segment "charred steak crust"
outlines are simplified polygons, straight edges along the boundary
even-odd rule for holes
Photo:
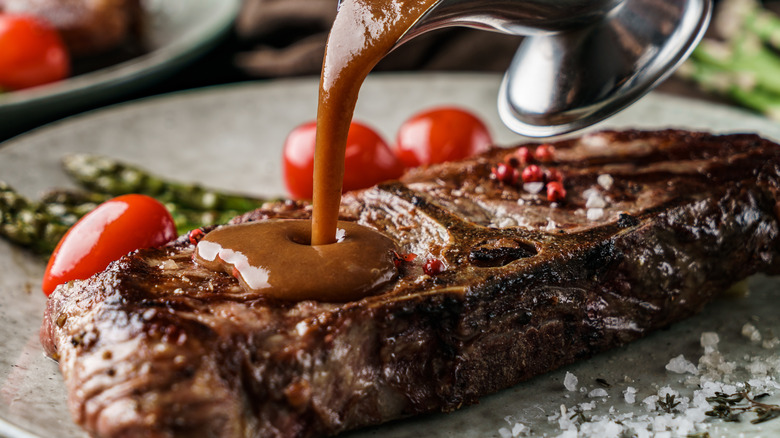
[[[396,286],[359,301],[346,303],[276,302],[242,291],[231,276],[205,270],[191,262],[193,246],[183,239],[166,247],[130,253],[93,278],[59,287],[49,300],[40,336],[47,352],[59,358],[74,420],[96,437],[150,436],[317,437],[424,412],[454,410],[494,391],[634,339],[698,312],[710,298],[754,272],[779,273],[780,146],[753,135],[718,136],[669,130],[657,132],[605,132],[556,143],[555,167],[565,176],[566,200],[553,207],[544,197],[490,179],[491,169],[509,150],[496,149],[472,159],[412,171],[401,180],[347,195],[342,204],[342,217],[381,230],[419,258],[403,266]],[[309,206],[299,203],[278,203],[237,218],[235,222],[309,216]],[[601,219],[588,220],[584,196],[595,192],[606,201]],[[427,258],[441,259],[447,269],[436,275],[425,275],[421,268]],[[598,176],[608,174],[613,184],[597,184]]]

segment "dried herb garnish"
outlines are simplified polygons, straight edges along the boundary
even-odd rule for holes
[[[753,424],[758,424],[780,417],[780,406],[776,405],[759,402],[758,400],[769,395],[768,393],[759,394],[755,396],[751,396],[752,387],[746,383],[744,389],[733,394],[728,394],[721,392],[716,392],[715,396],[705,399],[712,404],[713,409],[705,413],[706,415],[723,419],[724,421],[735,422],[739,422],[741,415],[747,412],[752,412],[756,414],[756,418],[750,421]]]
[[[569,418],[569,419],[574,420],[575,418],[579,420],[582,423],[590,422],[590,418],[589,418],[584,414],[583,410],[578,408],[574,408],[572,413]]]
[[[660,410],[664,410],[667,413],[673,413],[674,409],[681,403],[675,400],[675,395],[667,394],[664,400],[658,399],[657,404]]]

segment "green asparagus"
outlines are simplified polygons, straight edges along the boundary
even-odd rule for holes
[[[709,92],[725,96],[742,105],[775,120],[780,120],[780,101],[770,92],[759,86],[748,76],[741,76],[740,73],[723,71],[706,63],[698,62],[694,59],[690,59],[679,69],[678,74],[682,77],[698,83],[701,88]]]
[[[101,203],[115,196],[127,193],[142,193],[155,197],[162,202],[171,213],[178,231],[182,233],[207,225],[225,223],[233,217],[260,206],[265,202],[260,199],[222,193],[199,186],[170,182],[152,175],[136,167],[93,155],[74,155],[64,159],[64,165],[69,174],[89,190],[56,189],[45,193],[39,201],[35,202],[21,195],[5,183],[0,183],[0,234],[13,242],[42,253],[50,253],[70,226]]]
[[[51,253],[70,226],[61,222],[59,218],[51,214],[39,203],[34,202],[21,195],[6,183],[0,181],[0,235],[21,246],[27,247],[39,253]]]
[[[40,206],[48,213],[52,215],[60,218],[60,222],[68,225],[72,225],[80,218],[94,209],[101,203],[107,201],[112,196],[97,193],[66,189],[56,189],[48,192],[43,195],[39,202]]]
[[[90,190],[115,196],[130,193],[138,193],[152,196],[165,203],[173,203],[182,207],[195,210],[238,211],[248,211],[259,207],[266,201],[255,198],[223,193],[205,188],[196,184],[186,184],[165,180],[136,167],[94,155],[81,154],[68,156],[62,160],[66,171],[81,184]]]
[[[713,20],[713,30],[721,39],[708,38],[702,41],[693,52],[691,57],[678,71],[678,75],[699,85],[703,90],[727,97],[737,103],[780,121],[780,57],[777,52],[780,47],[780,17],[765,9],[756,0],[725,0],[719,3],[717,12]]]
[[[41,197],[40,205],[43,210],[55,217],[59,217],[61,223],[76,222],[67,220],[71,216],[79,218],[95,208],[101,203],[108,200],[113,196],[99,193],[66,189],[56,189],[48,192]],[[206,225],[225,223],[233,217],[246,212],[235,210],[226,210],[222,211],[212,210],[198,210],[183,207],[174,202],[165,202],[164,204],[171,214],[179,232],[183,233],[195,228],[199,228]]]

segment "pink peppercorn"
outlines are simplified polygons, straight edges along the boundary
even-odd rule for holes
[[[543,144],[536,148],[534,154],[535,158],[541,162],[548,162],[553,161],[554,149],[553,145]]]
[[[189,232],[188,235],[188,239],[193,245],[197,245],[199,242],[205,235],[204,231],[198,228],[199,229],[194,229]]]
[[[514,154],[519,161],[520,165],[526,165],[532,162],[533,158],[530,151],[527,147],[521,147],[516,150]]]
[[[444,264],[440,260],[433,258],[427,260],[423,267],[423,272],[427,275],[432,276],[440,273],[444,271]]]
[[[536,165],[529,165],[523,170],[522,175],[522,179],[524,183],[533,182],[542,182],[544,179],[544,174],[540,167]]]
[[[492,169],[492,174],[493,178],[505,184],[509,185],[513,185],[517,183],[519,178],[519,171],[516,169],[504,163],[500,163]]]
[[[553,202],[557,202],[565,199],[566,195],[566,191],[561,182],[557,181],[552,181],[547,184],[547,197],[548,201]]]
[[[513,168],[518,168],[520,165],[520,161],[516,155],[514,154],[507,154],[504,159],[504,163]]]
[[[561,172],[556,169],[548,169],[545,174],[546,179],[548,182],[552,181],[563,182],[563,176]]]

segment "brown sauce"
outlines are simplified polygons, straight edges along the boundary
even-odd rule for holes
[[[195,260],[206,267],[236,275],[243,288],[285,300],[347,301],[361,298],[385,284],[396,275],[392,256],[395,246],[392,240],[375,231],[353,223],[338,221],[344,170],[346,141],[360,86],[373,67],[389,52],[408,29],[439,0],[345,0],[341,5],[329,37],[320,81],[314,173],[313,212],[312,221],[277,221],[222,227],[206,235],[196,248]]]
[[[440,0],[347,0],[342,3],[329,36],[320,83],[317,119],[317,132],[314,167],[313,216],[312,245],[334,243],[336,224],[341,197],[346,141],[359,90],[364,80],[373,67],[389,52],[404,33],[429,9]]]
[[[311,222],[306,220],[280,220],[223,227],[209,233],[197,244],[195,260],[200,264],[214,270],[228,273],[236,277],[244,289],[285,300],[302,300],[343,301],[358,299],[391,281],[395,275],[393,256],[395,245],[391,239],[370,229],[351,222],[338,222],[339,238],[337,244],[310,246]]]

